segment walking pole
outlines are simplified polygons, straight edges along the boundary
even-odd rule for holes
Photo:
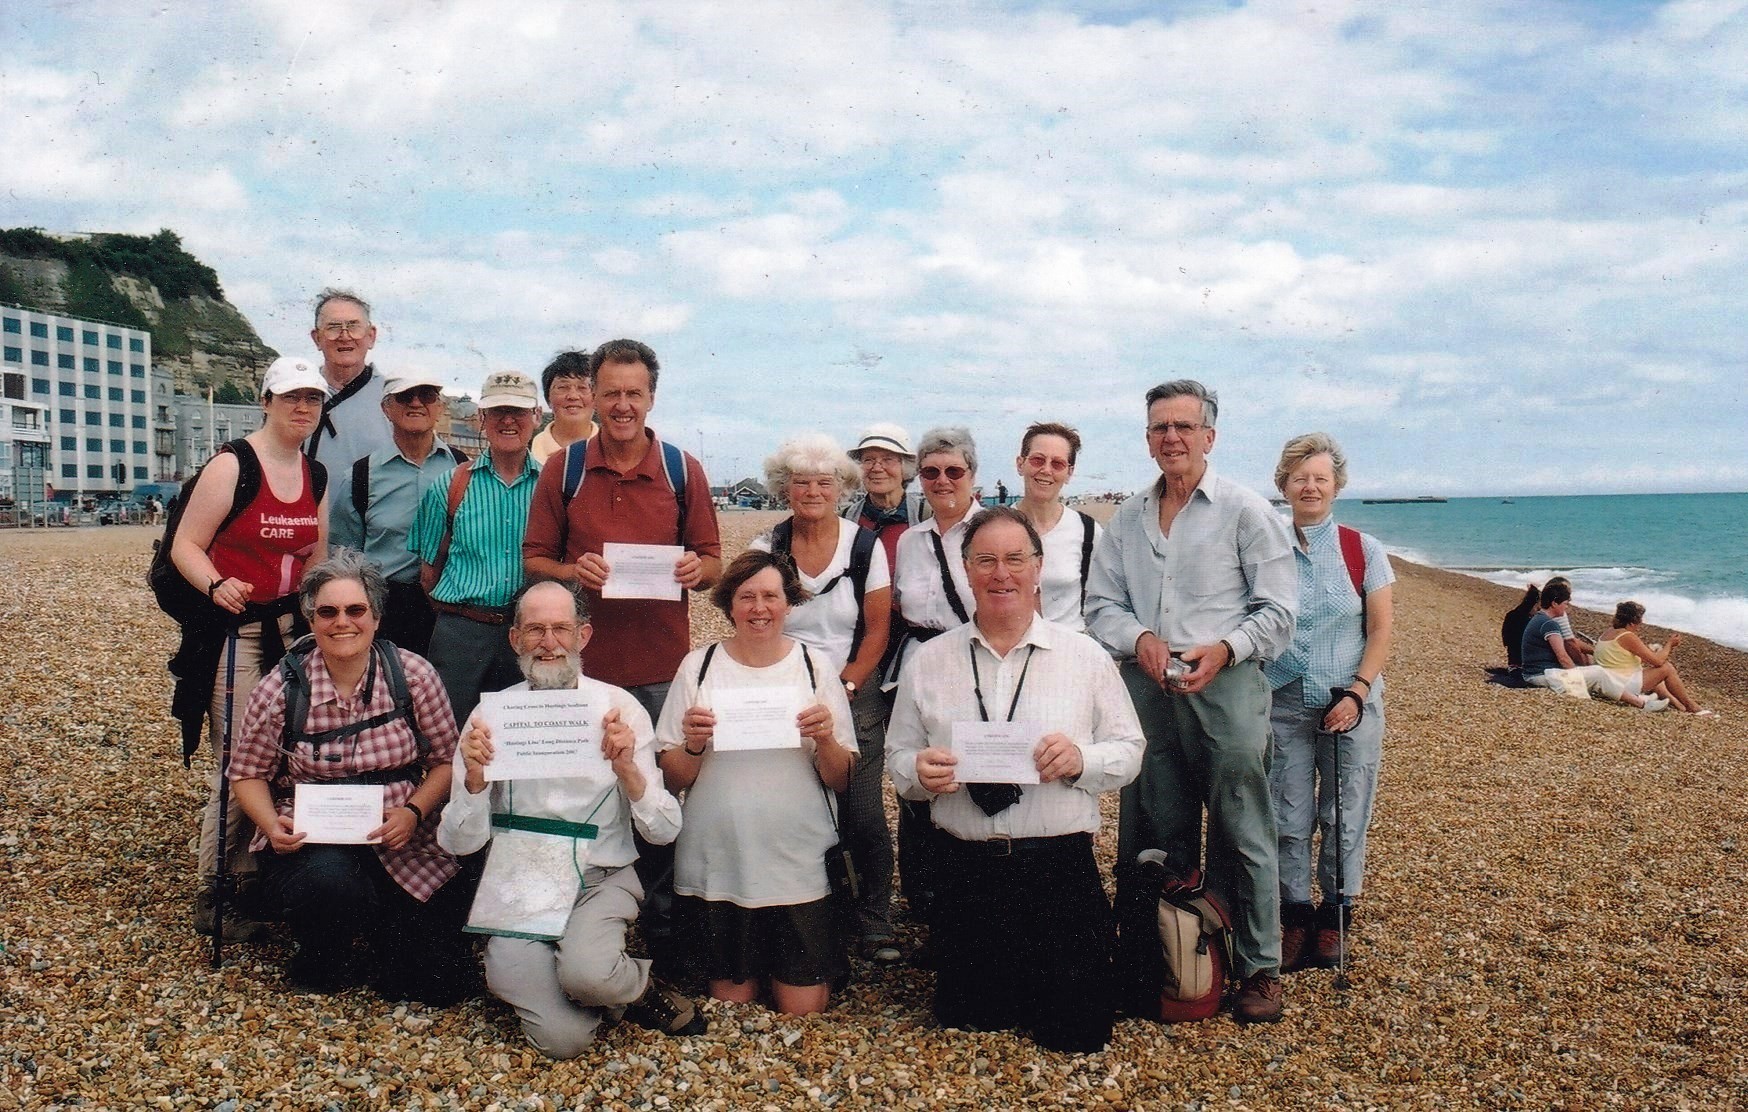
[[[1343,836],[1343,819],[1341,765],[1341,741],[1347,731],[1319,731],[1327,734],[1331,741],[1335,805],[1335,893],[1338,930],[1338,957],[1333,986],[1336,990],[1346,992],[1350,986],[1346,968],[1346,931],[1348,908],[1345,902],[1345,844]],[[1352,693],[1343,688],[1333,688],[1331,701],[1324,711],[1325,716],[1344,698],[1353,698]],[[1357,725],[1364,712],[1364,704],[1358,704],[1358,714],[1350,729]]]
[[[238,630],[232,625],[227,636],[224,697],[225,713],[218,767],[219,783],[218,793],[217,860],[214,893],[214,908],[211,965],[215,970],[221,966],[225,909],[232,879],[228,859],[228,826],[229,788],[228,774],[233,738],[234,694]]]

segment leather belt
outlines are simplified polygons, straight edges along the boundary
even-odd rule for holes
[[[433,609],[440,613],[446,613],[479,623],[493,625],[504,625],[508,620],[505,612],[500,609],[470,606],[431,599],[430,603]]]
[[[1066,852],[1084,848],[1090,852],[1092,845],[1092,834],[1084,832],[1055,836],[1043,836],[1014,838],[997,834],[985,840],[968,840],[949,835],[949,843],[956,852],[975,857],[1006,857],[1046,851]]]

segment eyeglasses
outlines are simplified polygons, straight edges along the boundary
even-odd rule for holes
[[[1181,422],[1161,422],[1150,425],[1147,430],[1149,435],[1158,438],[1163,438],[1169,433],[1174,433],[1180,438],[1186,439],[1192,434],[1210,426],[1201,423]]]
[[[343,613],[349,620],[358,621],[370,614],[370,607],[365,604],[349,604],[343,607],[330,604],[316,606],[314,612],[316,617],[324,621],[334,621]]]
[[[524,634],[538,641],[543,640],[550,634],[562,641],[574,637],[580,627],[574,623],[556,623],[552,624],[532,623],[516,627]]]
[[[931,481],[939,479],[943,474],[951,481],[958,481],[970,473],[969,468],[957,465],[952,465],[944,467],[930,466],[921,467],[919,474],[924,480]]]
[[[298,390],[276,396],[293,408],[319,408],[324,404],[325,396],[322,392],[313,390]]]
[[[1010,571],[1017,573],[1026,569],[1032,561],[1040,557],[1041,553],[1012,552],[1000,557],[986,553],[973,555],[968,562],[975,571],[985,574],[993,572],[998,564],[1003,565]]]
[[[434,404],[441,396],[440,388],[427,385],[407,389],[390,395],[397,403],[404,406],[411,405],[416,401],[426,405]]]
[[[1069,470],[1070,464],[1066,459],[1057,458],[1053,459],[1040,454],[1034,454],[1025,458],[1026,465],[1037,470],[1047,469],[1053,472],[1063,473]]]
[[[320,326],[319,330],[326,338],[333,340],[345,337],[358,338],[363,338],[371,326],[368,321],[356,320],[341,322],[333,322]]]

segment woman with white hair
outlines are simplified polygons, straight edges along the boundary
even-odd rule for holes
[[[1334,523],[1332,505],[1348,480],[1345,456],[1334,439],[1319,431],[1293,438],[1284,446],[1274,478],[1293,515],[1300,607],[1290,649],[1264,668],[1273,692],[1271,714],[1273,745],[1270,780],[1277,825],[1282,919],[1281,971],[1343,964],[1346,934],[1363,879],[1366,834],[1374,804],[1384,725],[1383,676],[1391,645],[1393,572],[1383,546],[1373,537]],[[1324,835],[1317,870],[1322,906],[1312,906],[1311,834],[1319,827]],[[1339,786],[1341,822],[1335,822]]]
[[[873,961],[898,961],[891,916],[893,852],[884,813],[883,790],[885,705],[879,689],[879,664],[886,650],[891,614],[891,585],[886,554],[874,533],[836,514],[844,493],[856,489],[860,476],[849,456],[828,436],[816,433],[790,438],[765,463],[766,488],[791,510],[791,516],[751,542],[750,547],[789,558],[808,597],[792,609],[785,623],[788,635],[817,651],[835,670],[850,702],[859,753],[848,787],[839,797],[841,834],[863,881],[859,911],[862,953]]]

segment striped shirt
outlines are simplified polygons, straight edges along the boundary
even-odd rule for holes
[[[489,452],[465,465],[474,471],[455,517],[451,543],[443,573],[431,596],[443,603],[489,608],[505,607],[523,582],[522,543],[540,467],[531,455],[526,456],[523,470],[512,483],[505,484],[492,467]],[[435,564],[444,532],[450,478],[447,472],[425,490],[407,545],[424,563]]]
[[[339,751],[342,760],[317,759],[307,743],[298,744],[280,769],[285,712],[284,679],[277,666],[254,688],[241,722],[241,732],[234,745],[228,775],[231,780],[269,780],[277,814],[292,815],[295,784],[348,778],[366,772],[400,769],[421,760],[416,741],[405,719],[397,718],[321,749],[322,756]],[[342,696],[331,678],[320,651],[310,653],[305,664],[311,695],[304,731],[318,734],[393,710],[394,703],[386,677],[379,672],[368,692],[362,679],[358,689]],[[451,761],[459,735],[445,690],[434,669],[424,658],[397,648],[406,677],[414,715],[431,746],[421,762],[428,771]],[[387,873],[409,894],[423,902],[459,871],[458,861],[435,843],[438,815],[432,814],[419,824],[407,844],[397,851],[374,846]],[[417,788],[412,780],[397,780],[384,785],[384,811],[402,806]],[[268,849],[267,835],[258,831],[250,847],[256,853]]]
[[[1359,596],[1355,592],[1341,549],[1337,526],[1331,516],[1320,523],[1303,529],[1306,540],[1305,548],[1294,547],[1299,586],[1299,608],[1293,638],[1286,652],[1263,669],[1272,689],[1276,689],[1301,678],[1306,707],[1324,706],[1332,688],[1345,686],[1353,680],[1364,653],[1366,639]],[[1394,583],[1394,574],[1383,545],[1370,535],[1361,534],[1365,566],[1363,585],[1368,594]],[[1374,682],[1368,693],[1380,687]]]

